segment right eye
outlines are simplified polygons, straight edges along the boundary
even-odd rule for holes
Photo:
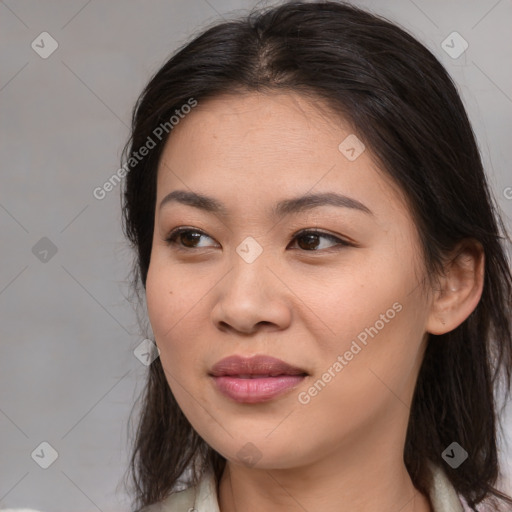
[[[169,245],[173,245],[178,250],[187,250],[207,247],[209,246],[198,246],[194,244],[201,239],[202,235],[207,238],[213,239],[200,230],[184,227],[180,227],[171,231],[165,240]]]

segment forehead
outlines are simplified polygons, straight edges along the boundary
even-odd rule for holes
[[[217,196],[225,202],[235,201],[237,197],[256,197],[262,202],[314,192],[334,191],[371,202],[377,210],[395,205],[403,210],[402,195],[388,176],[379,169],[369,149],[364,147],[348,122],[321,101],[295,93],[272,92],[223,95],[201,102],[174,127],[169,137],[160,160],[158,179],[157,200],[161,200],[171,190],[184,188]],[[354,148],[347,159],[347,145]]]
[[[331,144],[332,141],[324,139],[326,134],[331,133],[335,142],[339,130],[352,132],[347,121],[330,109],[321,99],[302,95],[294,92],[248,92],[233,94],[225,94],[202,101],[173,129],[172,137],[186,136],[190,142],[190,137],[196,137],[205,143],[205,131],[211,131],[207,140],[216,141],[222,136],[222,145],[233,150],[239,141],[244,140],[244,148],[259,142],[266,142],[269,147],[279,147],[283,152],[288,148],[296,150],[305,149],[302,145],[294,147],[298,141],[307,142],[308,149],[323,142],[315,138],[321,135],[325,145]],[[194,124],[194,129],[189,125]]]

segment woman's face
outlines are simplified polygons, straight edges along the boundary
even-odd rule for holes
[[[146,284],[148,313],[167,380],[185,416],[202,438],[231,462],[271,469],[299,467],[342,454],[348,460],[353,457],[402,457],[410,403],[426,340],[430,302],[419,282],[424,275],[418,235],[410,213],[392,183],[381,173],[346,123],[297,94],[249,94],[218,97],[201,103],[175,126],[164,149],[158,172],[155,224],[151,260]],[[295,369],[262,359],[244,364],[245,359],[256,355],[277,358]],[[176,235],[170,244],[165,239],[178,226],[190,231]],[[194,194],[211,197],[211,202],[184,199],[194,199]],[[232,355],[241,358],[217,365],[219,361]],[[174,199],[166,197],[177,190],[184,193]]]

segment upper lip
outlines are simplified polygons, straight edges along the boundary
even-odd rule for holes
[[[220,360],[211,368],[210,375],[215,377],[224,376],[240,376],[253,375],[270,376],[272,377],[282,375],[308,375],[305,370],[291,365],[279,359],[269,356],[261,355],[257,355],[250,357],[245,357],[234,355]]]

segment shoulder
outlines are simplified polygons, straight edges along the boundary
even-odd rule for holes
[[[451,483],[442,467],[430,463],[429,465],[432,479],[429,491],[429,497],[433,508],[433,512],[464,512],[465,509],[455,489]]]
[[[187,512],[194,507],[196,492],[196,487],[191,487],[184,490],[173,493],[169,497],[162,501],[145,507],[141,512]]]
[[[212,472],[208,471],[203,476],[197,485],[185,489],[174,493],[162,501],[144,508],[141,512],[195,512],[200,510],[202,512],[220,512],[218,505],[215,480]]]

